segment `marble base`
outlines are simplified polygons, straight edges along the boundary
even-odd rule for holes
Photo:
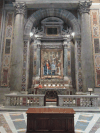
[[[37,89],[37,94],[46,94],[47,91],[57,91],[58,95],[68,95],[68,92],[70,96],[70,91],[72,90],[66,89],[61,89],[63,88],[59,89],[49,88],[42,89],[41,87],[41,89]]]
[[[11,93],[10,92],[10,88],[6,87],[4,88],[0,88],[0,104],[3,104],[4,106],[5,102],[5,94]]]

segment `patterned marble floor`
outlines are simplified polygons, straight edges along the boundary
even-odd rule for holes
[[[26,131],[26,127],[27,123],[26,118],[27,117],[25,112],[0,112],[0,133],[25,133]],[[100,133],[100,113],[84,113],[80,112],[82,113],[77,113],[76,112],[74,121],[75,129],[75,133]]]

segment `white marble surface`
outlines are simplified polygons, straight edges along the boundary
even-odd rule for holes
[[[97,125],[100,124],[100,113],[87,113],[81,112],[77,113],[77,111],[74,117],[74,123],[75,129],[75,133],[100,133],[100,126]],[[6,121],[10,129],[11,129],[12,133],[24,133],[26,132],[26,128],[25,128],[27,124],[27,116],[25,112],[0,112],[0,116],[3,115],[5,122],[4,120],[4,123],[2,120],[2,125],[0,125],[0,133],[7,133],[6,130],[6,126],[5,128],[3,124],[6,122],[5,121]],[[0,122],[1,124],[1,119]]]

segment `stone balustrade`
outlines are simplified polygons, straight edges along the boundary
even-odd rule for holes
[[[58,95],[58,106],[74,107],[98,107],[98,97],[100,96],[96,95]],[[5,98],[6,98],[5,102],[5,106],[44,106],[44,96],[46,95],[40,94],[35,94],[37,95],[29,94],[5,94]]]
[[[41,95],[39,94],[40,95],[36,94],[38,95],[28,94],[29,95],[21,94],[5,94],[6,100],[5,102],[5,106],[44,106],[44,95]]]
[[[79,107],[77,106],[82,107],[98,107],[98,97],[100,96],[96,95],[58,95],[58,98],[59,104],[57,105],[62,106],[75,107]]]

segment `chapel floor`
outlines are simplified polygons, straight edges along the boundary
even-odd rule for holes
[[[26,113],[24,112],[0,112],[0,133],[25,133],[26,131],[26,127],[27,123],[26,118]],[[75,129],[75,133],[100,133],[100,113],[88,113],[76,112],[74,120]]]
[[[0,133],[24,133],[26,132],[27,118],[26,120],[27,116],[25,112],[27,111],[15,111],[15,108],[14,111],[10,111],[6,109],[2,111],[0,107]],[[88,113],[88,109],[87,107],[83,113],[81,107],[80,109],[78,108],[75,115],[74,120],[75,129],[75,133],[100,133],[100,108],[96,109],[94,107],[94,111],[89,110],[89,111]],[[2,109],[4,109],[3,106]]]

